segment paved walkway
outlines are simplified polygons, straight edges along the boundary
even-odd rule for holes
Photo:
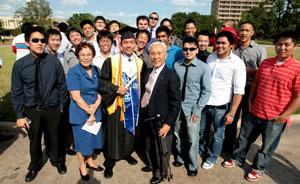
[[[128,183],[133,184],[148,183],[152,176],[151,173],[145,173],[140,170],[144,165],[135,152],[133,155],[139,162],[136,166],[131,166],[125,161],[121,161],[117,163],[114,169],[114,176],[110,179],[104,179],[103,172],[98,172],[89,170],[90,178],[90,182],[84,182],[80,177],[78,169],[79,165],[76,156],[67,156],[66,164],[68,169],[67,173],[63,175],[58,174],[56,168],[52,167],[50,163],[46,158],[44,159],[45,165],[39,173],[37,177],[30,183],[35,184],[57,184],[90,183],[102,184],[119,183]],[[285,130],[278,148],[266,170],[265,173],[257,183],[259,184],[266,183],[277,183],[300,184],[300,161],[299,157],[300,149],[299,144],[300,134],[300,115],[294,115],[292,118],[293,126]],[[24,183],[24,179],[27,172],[27,168],[30,160],[29,149],[29,141],[26,133],[21,129],[13,129],[12,126],[16,124],[12,122],[0,122],[0,129],[3,134],[14,134],[15,138],[12,141],[0,142],[0,183],[10,184],[11,183],[17,184]],[[231,156],[227,154],[222,154],[217,163],[211,170],[200,169],[197,177],[188,177],[184,167],[177,168],[171,167],[174,177],[170,183],[240,183],[249,183],[244,179],[244,175],[250,170],[250,165],[256,152],[261,144],[260,138],[251,148],[247,156],[247,163],[242,167],[237,167],[230,169],[223,168],[220,163]],[[103,166],[103,155],[99,155],[95,163]],[[202,162],[200,157],[199,166]],[[171,157],[171,162],[173,161],[173,157]],[[168,183],[166,180],[164,183]]]

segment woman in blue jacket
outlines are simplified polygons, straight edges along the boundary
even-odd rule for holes
[[[101,97],[98,91],[98,74],[100,70],[98,68],[91,65],[93,59],[95,55],[95,50],[93,46],[87,43],[81,43],[76,47],[75,54],[79,60],[78,64],[69,70],[67,81],[67,85],[71,95],[70,110],[70,115],[69,119],[72,126],[74,137],[74,141],[80,165],[79,171],[82,179],[85,180],[89,180],[89,176],[87,172],[87,168],[89,168],[97,171],[101,171],[104,169],[97,165],[92,162],[92,158],[93,150],[102,148],[102,126],[97,135],[92,134],[82,129],[83,125],[87,123],[91,125],[102,120],[100,106],[101,101]],[[87,163],[84,162],[86,158]]]

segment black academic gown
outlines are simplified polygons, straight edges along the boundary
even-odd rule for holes
[[[120,113],[121,115],[120,107],[118,107],[117,111],[110,115],[106,114],[108,115],[103,119],[103,125],[104,147],[104,153],[109,157],[116,160],[124,159],[130,156],[134,150],[135,135],[132,134],[124,128],[124,122],[120,120]],[[111,105],[114,101],[117,95],[118,86],[112,84],[112,74],[111,59],[109,58],[105,60],[100,73],[99,88],[100,93],[102,97],[102,104],[105,108]]]

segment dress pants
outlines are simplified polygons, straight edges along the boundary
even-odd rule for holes
[[[51,106],[53,107],[48,107],[44,109],[38,110],[35,108],[25,108],[24,114],[27,118],[31,120],[30,128],[28,130],[28,134],[30,141],[30,151],[31,161],[29,165],[28,170],[32,170],[37,171],[41,169],[42,163],[42,151],[41,142],[42,134],[44,131],[45,140],[47,140],[46,148],[50,157],[50,161],[52,165],[56,166],[65,162],[65,158],[63,157],[63,153],[61,149],[60,142],[62,136],[60,120],[61,114],[60,110],[58,106]]]

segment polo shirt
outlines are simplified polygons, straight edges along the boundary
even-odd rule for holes
[[[172,47],[167,50],[167,54],[168,54],[166,59],[165,62],[167,67],[172,70],[173,68],[173,66],[175,62],[184,58],[184,56],[181,48],[176,46],[172,44],[170,44],[171,46]]]
[[[248,47],[243,50],[241,46],[239,44],[235,52],[235,54],[241,58],[244,62],[246,66],[251,68],[258,69],[259,66],[264,59],[266,59],[267,55],[266,53],[266,49],[258,44],[254,41],[252,40],[248,46]],[[251,86],[252,83],[255,77],[255,74],[253,74],[247,73],[247,77],[246,86]]]
[[[244,62],[236,55],[231,52],[229,56],[221,60],[217,57],[217,53],[215,50],[207,59],[207,63],[211,71],[211,83],[212,87],[211,89],[212,93],[207,105],[220,106],[231,102],[232,94],[244,94],[244,90],[246,81],[246,70]]]
[[[263,119],[268,120],[272,119],[275,116],[277,116],[284,112],[288,105],[293,99],[293,96],[300,93],[300,62],[298,61],[292,56],[289,60],[282,64],[281,65],[276,63],[276,57],[267,59],[263,61],[258,70],[255,77],[258,81],[256,97],[253,104],[251,108],[251,113],[256,116]],[[290,127],[291,123],[288,116],[287,122],[287,126]]]
[[[19,35],[14,38],[12,42],[12,49],[15,54],[16,52],[16,60],[17,60],[29,54],[30,52],[29,48],[26,46],[25,41],[25,34],[23,33]]]

